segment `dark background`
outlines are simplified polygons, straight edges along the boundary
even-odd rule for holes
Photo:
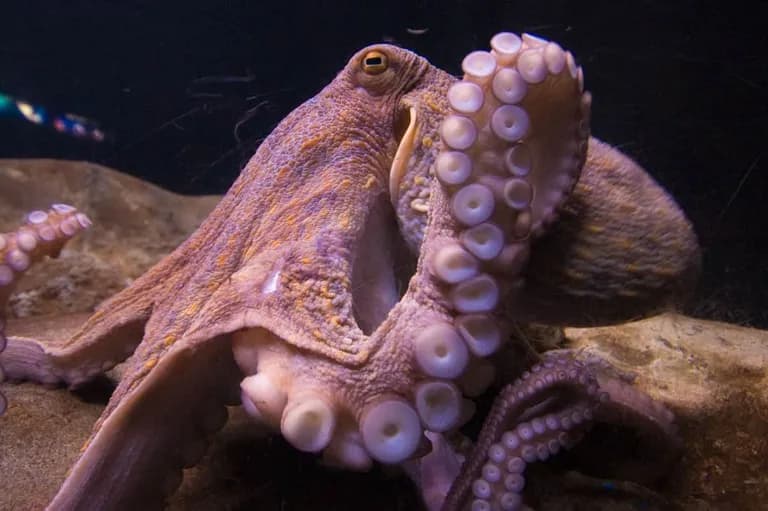
[[[16,119],[0,118],[0,157],[45,157],[90,160],[111,166],[180,193],[224,193],[255,146],[285,114],[327,84],[355,50],[372,42],[393,41],[428,57],[435,65],[457,74],[462,57],[471,50],[487,47],[490,36],[499,30],[528,31],[556,41],[574,52],[585,70],[587,86],[594,94],[592,132],[635,158],[676,197],[695,225],[704,249],[704,269],[698,293],[688,313],[768,328],[768,232],[766,128],[768,124],[767,2],[642,1],[581,2],[548,0],[522,1],[411,1],[359,2],[96,0],[6,0],[3,4],[0,38],[0,91],[55,110],[70,112],[97,120],[111,137],[101,144],[75,139]],[[421,36],[407,29],[429,29]]]

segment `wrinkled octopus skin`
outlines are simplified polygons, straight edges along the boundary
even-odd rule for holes
[[[198,463],[208,439],[227,421],[226,404],[240,403],[255,420],[274,428],[300,451],[319,453],[328,464],[364,471],[374,463],[399,464],[425,454],[426,436],[457,430],[471,414],[472,402],[494,379],[495,359],[514,322],[534,321],[555,324],[604,323],[647,314],[683,297],[698,269],[698,248],[690,224],[667,194],[628,157],[589,136],[590,94],[583,91],[583,74],[570,53],[538,37],[500,33],[491,40],[492,50],[472,52],[463,60],[463,78],[457,80],[408,50],[379,44],[360,50],[328,86],[286,117],[262,144],[222,201],[189,239],[125,290],[104,303],[66,344],[56,349],[9,335],[7,351],[0,356],[9,377],[77,386],[126,360],[126,372],[49,510],[159,508],[181,482],[181,469]],[[546,357],[501,393],[473,452],[447,489],[427,504],[434,509],[520,509],[523,504],[523,468],[568,446],[601,410],[626,410],[636,426],[674,436],[670,414],[597,363],[560,353]],[[88,222],[55,207],[49,214],[33,212],[24,228],[1,238],[0,292],[4,297],[26,263]],[[40,227],[50,225],[56,235],[50,242]]]

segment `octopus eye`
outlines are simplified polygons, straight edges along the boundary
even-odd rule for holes
[[[376,75],[385,71],[388,67],[388,60],[386,55],[379,51],[373,51],[367,52],[362,60],[362,70],[369,75]]]

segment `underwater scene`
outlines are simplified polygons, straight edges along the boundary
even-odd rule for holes
[[[768,138],[768,2],[616,2],[420,0],[386,2],[13,0],[4,3],[0,79],[0,511],[181,510],[551,511],[768,510]]]

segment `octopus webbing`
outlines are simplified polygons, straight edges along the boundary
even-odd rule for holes
[[[599,323],[646,314],[685,294],[698,263],[698,248],[689,223],[671,199],[630,159],[589,135],[590,97],[573,56],[555,44],[532,36],[501,33],[491,39],[491,51],[471,52],[462,62],[463,78],[457,80],[412,52],[389,45],[374,45],[357,52],[330,85],[288,115],[262,144],[221,202],[188,240],[118,295],[104,302],[72,338],[57,349],[11,334],[0,360],[10,378],[79,385],[126,361],[125,374],[49,510],[159,508],[181,482],[181,469],[198,463],[209,438],[227,421],[226,405],[239,403],[254,420],[277,431],[298,450],[320,454],[327,464],[366,471],[374,462],[399,465],[424,456],[424,470],[429,471],[427,431],[432,436],[457,431],[473,413],[472,399],[492,384],[516,322]],[[671,414],[598,361],[560,352],[548,354],[502,390],[467,461],[440,486],[419,480],[429,507],[437,509],[523,509],[524,466],[547,458],[577,440],[593,420],[629,420],[632,426],[675,442]],[[76,219],[83,228],[88,218],[54,208],[48,213],[33,212],[25,226],[0,238],[0,306],[8,297],[20,248],[33,260],[38,253],[21,245],[35,220],[56,229],[51,244],[36,230],[40,254],[55,253]]]

